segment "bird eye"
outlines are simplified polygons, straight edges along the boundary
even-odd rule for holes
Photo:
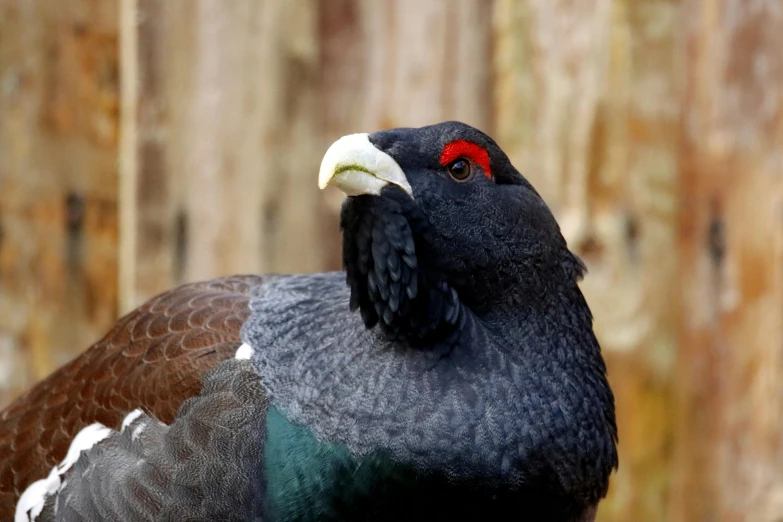
[[[458,181],[464,181],[468,179],[472,173],[472,168],[470,162],[464,159],[460,158],[450,163],[447,168],[449,173],[451,177]]]

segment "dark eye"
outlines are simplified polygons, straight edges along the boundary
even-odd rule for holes
[[[460,158],[450,163],[447,168],[449,173],[455,180],[462,181],[467,180],[470,176],[472,172],[472,168],[470,162],[464,159]]]

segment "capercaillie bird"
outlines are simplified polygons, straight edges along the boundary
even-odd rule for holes
[[[319,185],[339,187],[347,196],[341,211],[344,271],[304,275],[238,276],[182,286],[155,298],[120,320],[104,339],[22,396],[0,414],[0,519],[43,520],[497,520],[592,521],[618,461],[614,400],[587,304],[578,286],[585,265],[571,253],[548,206],[493,140],[479,130],[455,121],[419,128],[401,128],[343,137],[330,147],[322,162]]]

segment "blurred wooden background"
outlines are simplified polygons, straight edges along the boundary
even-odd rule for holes
[[[0,0],[0,405],[75,355],[103,334],[119,314],[175,284],[232,273],[314,271],[339,267],[338,196],[316,190],[316,171],[326,146],[342,134],[459,119],[490,132],[553,207],[571,247],[587,261],[590,271],[583,286],[593,310],[618,402],[621,466],[599,515],[602,521],[783,521],[783,3],[779,0],[175,0]]]

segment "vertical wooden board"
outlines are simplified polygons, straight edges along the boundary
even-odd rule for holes
[[[317,13],[311,0],[284,1],[278,0],[223,2],[215,0],[183,1],[139,0],[138,52],[139,68],[137,171],[137,266],[135,303],[177,283],[243,272],[310,272],[332,267],[325,245],[337,239],[337,231],[324,235],[323,217],[330,215],[316,186],[317,169],[323,151],[318,132],[320,120],[316,83],[318,70]]]
[[[675,352],[677,308],[671,303],[677,291],[676,192],[679,97],[676,66],[678,2],[659,0],[636,2],[597,0],[586,2],[518,2],[498,0],[495,12],[495,92],[496,136],[517,167],[533,182],[553,209],[571,248],[585,260],[590,270],[582,286],[595,317],[595,328],[608,363],[610,380],[616,396],[620,441],[620,470],[613,478],[609,495],[599,510],[599,520],[666,520],[671,477],[673,424],[672,375]]]
[[[138,114],[140,63],[138,56],[139,46],[139,15],[138,0],[118,0],[120,87],[120,117],[118,141],[118,230],[119,234],[118,249],[118,305],[120,313],[126,313],[135,307],[137,296],[138,209],[137,183],[139,162],[137,157],[138,141]]]
[[[171,130],[168,124],[168,109],[165,89],[171,76],[164,60],[167,52],[176,52],[178,48],[171,45],[165,16],[168,3],[160,0],[121,0],[122,46],[122,94],[123,104],[121,144],[119,162],[121,169],[120,189],[122,198],[120,209],[122,214],[120,301],[123,313],[131,310],[148,298],[174,286],[181,280],[177,254],[180,243],[176,202],[172,192],[172,176],[166,164],[168,140]],[[182,26],[188,26],[187,13],[180,13]],[[187,61],[190,54],[182,53],[181,60]]]
[[[322,108],[318,82],[319,76],[318,5],[315,0],[278,1],[269,3],[267,13],[262,15],[263,25],[262,59],[274,66],[276,75],[262,80],[265,99],[260,107],[266,114],[261,130],[263,166],[269,172],[262,179],[263,202],[263,263],[267,270],[279,272],[310,272],[339,268],[329,254],[330,248],[339,243],[338,229],[325,229],[324,222],[330,220],[331,212],[324,204],[323,194],[317,187],[317,172],[325,149],[321,138]]]
[[[419,2],[399,1],[340,0],[336,2],[322,0],[320,4],[321,90],[325,132],[328,139],[334,139],[347,132],[371,132],[382,128],[426,125],[449,119],[457,119],[487,130],[492,120],[491,87],[491,24],[492,2],[473,0]]]
[[[260,180],[267,172],[260,171],[263,160],[260,151],[258,118],[263,116],[254,111],[252,103],[264,97],[259,91],[264,71],[274,76],[274,64],[259,63],[262,13],[268,2],[233,2],[229,4],[214,1],[180,2],[168,3],[163,11],[168,45],[163,45],[159,58],[170,73],[162,94],[170,116],[166,163],[172,178],[175,202],[181,219],[186,240],[182,247],[182,275],[185,280],[196,280],[236,272],[252,272],[261,270],[261,214],[263,206]],[[254,140],[259,142],[254,155],[243,155]]]
[[[682,255],[682,332],[678,400],[679,430],[677,440],[678,497],[673,520],[777,521],[783,512],[783,314],[783,108],[783,9],[778,1],[723,0],[719,2],[688,1],[683,36],[687,52],[682,155],[682,207],[679,242]]]
[[[15,394],[72,357],[105,331],[115,318],[117,222],[116,217],[116,159],[118,112],[118,78],[116,1],[79,0],[69,3],[2,0],[0,6],[0,152],[0,346],[1,366],[6,379],[0,382],[0,403],[5,403]]]
[[[354,104],[361,108],[360,127],[368,131],[395,126],[419,126],[454,118],[486,130],[493,118],[490,94],[491,66],[491,16],[493,2],[477,0],[438,0],[427,2],[411,0],[376,2],[366,0],[358,3],[359,18],[366,48],[363,58],[364,88],[360,98],[354,98]]]

